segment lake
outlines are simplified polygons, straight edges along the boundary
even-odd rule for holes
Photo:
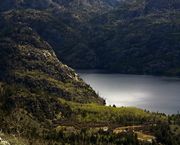
[[[91,85],[91,86],[100,96],[106,100],[107,105],[111,105],[115,104],[117,106],[133,106],[155,112],[162,112],[168,114],[177,113],[180,109],[180,78],[161,77],[157,76],[136,75],[114,74],[107,73],[93,70],[94,71],[82,70],[78,70],[78,73],[83,79],[86,83]]]

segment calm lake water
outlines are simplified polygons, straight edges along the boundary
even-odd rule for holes
[[[79,71],[78,69],[78,73],[88,85],[89,83],[93,89],[102,97],[106,100],[107,105],[111,105],[115,104],[117,106],[134,106],[140,108],[149,110],[155,112],[163,112],[168,114],[177,113],[180,109],[180,78],[158,77],[155,76],[137,75],[111,74],[99,72],[99,71],[88,71],[83,70]]]

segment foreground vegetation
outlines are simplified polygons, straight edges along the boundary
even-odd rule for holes
[[[179,145],[179,129],[180,115],[165,116],[165,114],[157,113],[152,113],[137,108],[129,107],[121,107],[105,106],[92,103],[88,104],[84,104],[65,100],[52,95],[47,94],[42,96],[36,95],[32,98],[31,94],[21,88],[4,85],[1,84],[0,107],[0,126],[1,132],[0,137],[6,141],[13,145],[47,145],[51,145],[72,144],[76,145],[80,144],[89,145],[105,145],[103,144],[114,145],[118,144],[127,145],[157,145],[161,143],[165,145]],[[30,99],[25,101],[23,105],[18,103],[18,94]],[[60,109],[55,109],[53,114],[51,107],[52,104],[60,106]],[[56,98],[57,104],[54,104],[53,98]],[[47,105],[43,107],[43,103],[47,102]],[[15,96],[17,100],[13,100]]]

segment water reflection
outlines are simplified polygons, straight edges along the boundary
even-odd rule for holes
[[[90,72],[83,71],[79,72],[80,76],[84,79],[84,81],[91,85],[99,94],[102,97],[106,99],[107,105],[111,105],[115,104],[117,106],[134,106],[153,111],[164,112],[169,114],[170,113],[177,113],[178,110],[180,110],[180,79],[178,78],[159,77],[140,75],[132,75],[114,74],[110,74],[102,72],[94,72],[92,71]]]

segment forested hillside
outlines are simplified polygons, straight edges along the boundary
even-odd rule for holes
[[[180,3],[178,0],[159,0],[155,2],[154,0],[131,0],[121,1],[115,0],[85,1],[81,0],[65,1],[60,0],[58,1],[39,1],[15,1],[11,3],[8,1],[1,1],[2,8],[0,8],[5,18],[14,23],[22,23],[29,26],[51,45],[59,58],[66,64],[74,68],[95,69],[105,69],[112,72],[143,74],[168,75],[179,75],[179,70],[180,66],[179,62],[179,41],[180,35],[179,37],[180,28],[179,23],[180,11],[179,13]]]
[[[156,2],[152,0],[101,0],[97,1],[85,0],[1,0],[0,3],[0,145],[61,145],[68,144],[77,145],[81,144],[86,145],[115,145],[119,144],[126,145],[179,145],[179,123],[180,118],[179,114],[168,116],[162,113],[155,113],[133,107],[125,107],[105,106],[105,101],[69,67],[65,64],[67,64],[75,68],[95,68],[106,69],[111,71],[127,73],[143,73],[156,74],[179,75],[179,21],[179,1],[168,1],[170,0]]]
[[[179,21],[180,15],[179,7],[180,1],[169,1],[167,0],[155,2],[151,0],[148,1],[139,1],[135,3],[127,4],[121,6],[116,10],[112,11],[94,19],[90,21],[94,27],[93,29],[97,33],[91,32],[92,43],[92,47],[98,56],[99,60],[98,66],[114,72],[144,74],[169,75],[179,75],[180,43],[180,25]]]

